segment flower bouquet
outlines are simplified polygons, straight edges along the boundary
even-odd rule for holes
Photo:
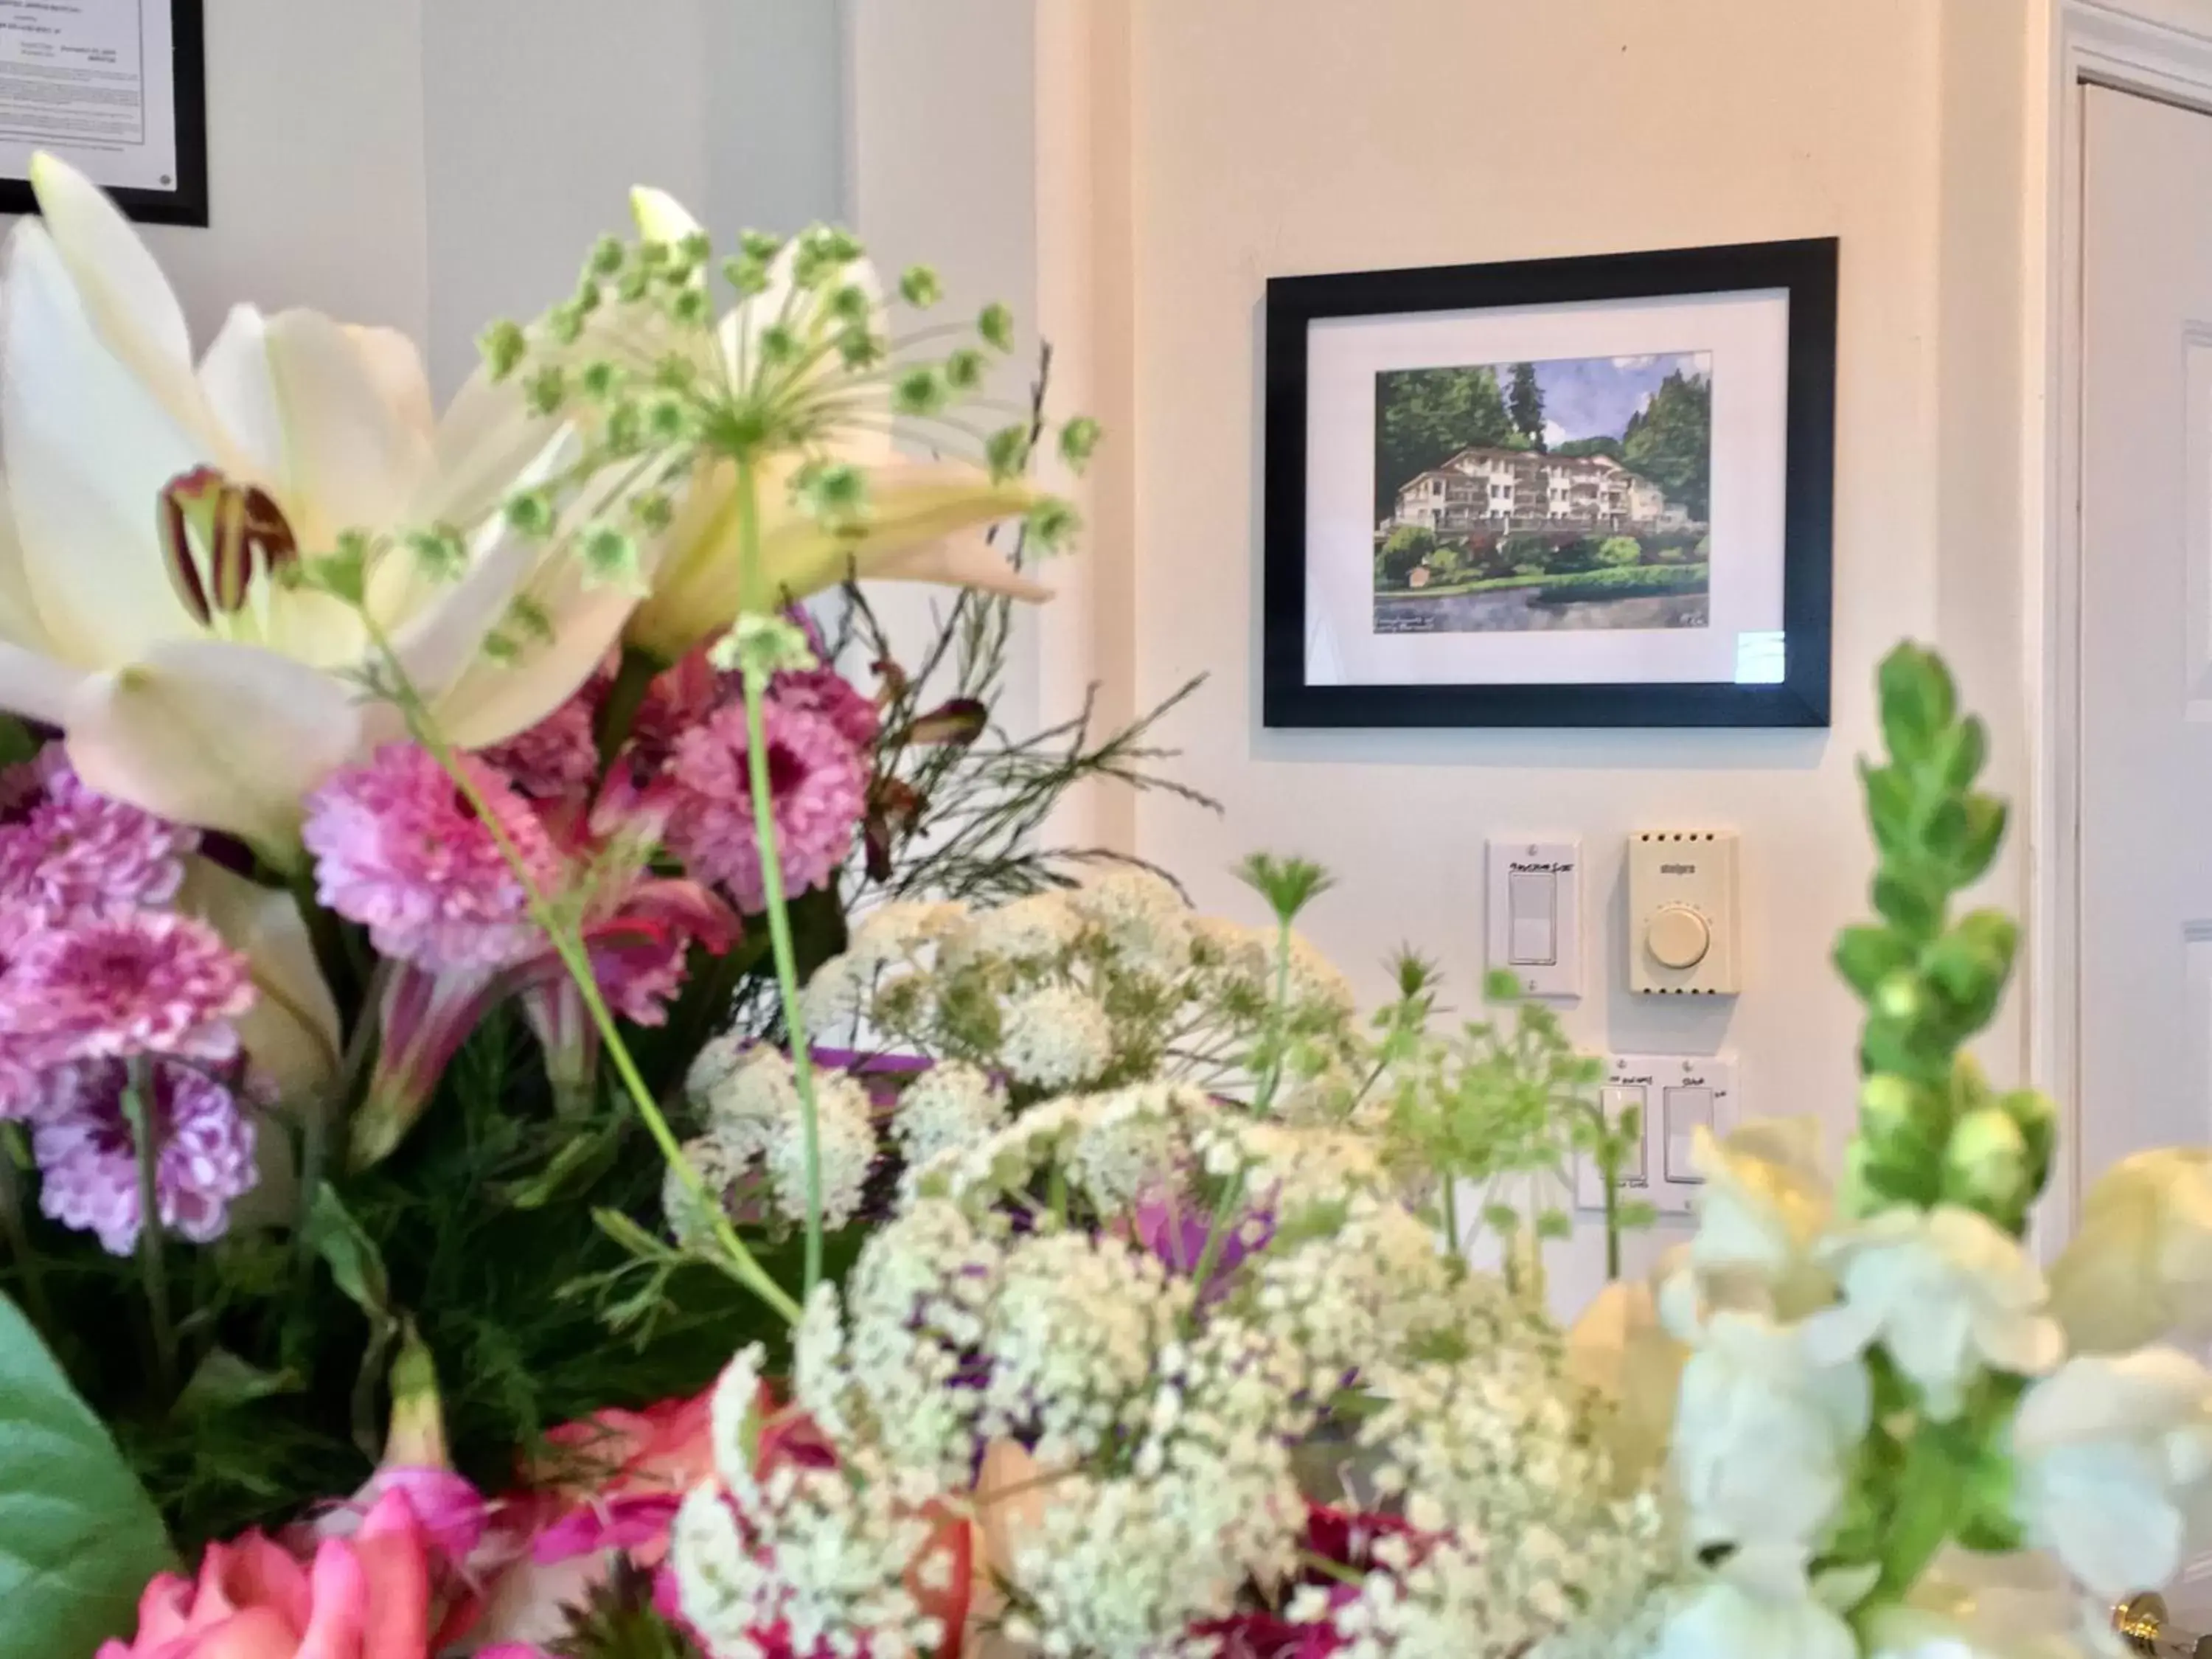
[[[1858,1127],[1833,1188],[1808,1126],[1759,1125],[1697,1148],[1707,1193],[1696,1235],[1645,1285],[1619,1280],[1619,1237],[1650,1217],[1608,1199],[1609,1286],[1570,1332],[1546,1313],[1544,1259],[1577,1158],[1612,1192],[1640,1129],[1597,1109],[1598,1068],[1530,1006],[1451,1028],[1434,971],[1409,954],[1373,1018],[1296,927],[1328,880],[1298,860],[1249,861],[1262,926],[1195,916],[1156,874],[1055,863],[1030,838],[1057,789],[1086,773],[1152,784],[1144,728],[1008,743],[988,732],[1000,602],[963,595],[915,673],[896,668],[860,597],[827,637],[794,605],[860,575],[1030,589],[981,527],[1018,522],[1024,550],[1064,541],[1073,515],[1023,477],[1039,447],[1079,465],[1097,434],[1018,404],[990,429],[981,382],[1008,326],[994,307],[939,356],[890,336],[881,285],[843,233],[745,238],[724,258],[672,202],[641,191],[638,240],[595,247],[572,295],[536,322],[488,330],[485,373],[434,423],[410,347],[307,314],[238,312],[196,367],[169,290],[119,216],[79,179],[41,162],[43,223],[17,229],[7,267],[0,440],[9,483],[0,697],[20,714],[0,834],[0,1655],[125,1659],[530,1659],[1054,1656],[2059,1656],[2098,1650],[2109,1599],[2171,1578],[2212,1525],[2212,1375],[2159,1339],[2212,1331],[2212,1177],[2199,1154],[2154,1154],[2113,1172],[2048,1283],[2019,1242],[2054,1151],[2048,1102],[1992,1088],[1960,1050],[1998,1006],[2016,945],[2008,918],[1951,908],[1994,859],[2005,813],[1975,788],[1985,744],[1938,661],[1907,647],[1881,671],[1886,763],[1866,770],[1878,921],[1844,932],[1836,963],[1868,1006]],[[897,459],[895,423],[960,439],[972,459]],[[873,696],[836,671],[837,639],[872,645]],[[903,307],[936,298],[921,269],[896,284]]]

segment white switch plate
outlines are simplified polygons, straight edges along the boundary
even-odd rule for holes
[[[1615,1054],[1610,1057],[1601,1099],[1610,1118],[1625,1104],[1637,1104],[1642,1112],[1644,1136],[1640,1164],[1632,1159],[1620,1182],[1623,1192],[1652,1203],[1662,1215],[1685,1216],[1694,1213],[1702,1183],[1689,1168],[1687,1158],[1695,1123],[1703,1122],[1723,1138],[1741,1121],[1735,1091],[1736,1063],[1732,1055],[1706,1056]],[[1583,1212],[1603,1213],[1604,1191],[1594,1163],[1585,1157],[1577,1161],[1577,1206]]]
[[[1511,971],[1524,994],[1549,998],[1574,998],[1582,995],[1581,861],[1579,840],[1513,840],[1491,839],[1487,848],[1487,957],[1491,969]]]

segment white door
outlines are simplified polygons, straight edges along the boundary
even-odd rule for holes
[[[2151,1145],[2212,1142],[2212,117],[2094,86],[2085,90],[2082,222],[2080,828],[2080,1168],[2086,1181],[2125,1154]]]

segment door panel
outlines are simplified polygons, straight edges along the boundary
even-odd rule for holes
[[[2081,703],[2081,1168],[2086,1177],[2145,1146],[2212,1140],[2212,117],[2094,87],[2084,91]]]

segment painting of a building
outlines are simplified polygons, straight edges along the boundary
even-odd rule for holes
[[[1567,456],[1501,447],[1470,447],[1407,481],[1397,492],[1395,511],[1379,532],[1402,526],[1420,526],[1441,536],[1533,532],[1656,532],[1692,528],[1688,514],[1656,484],[1606,455]]]

